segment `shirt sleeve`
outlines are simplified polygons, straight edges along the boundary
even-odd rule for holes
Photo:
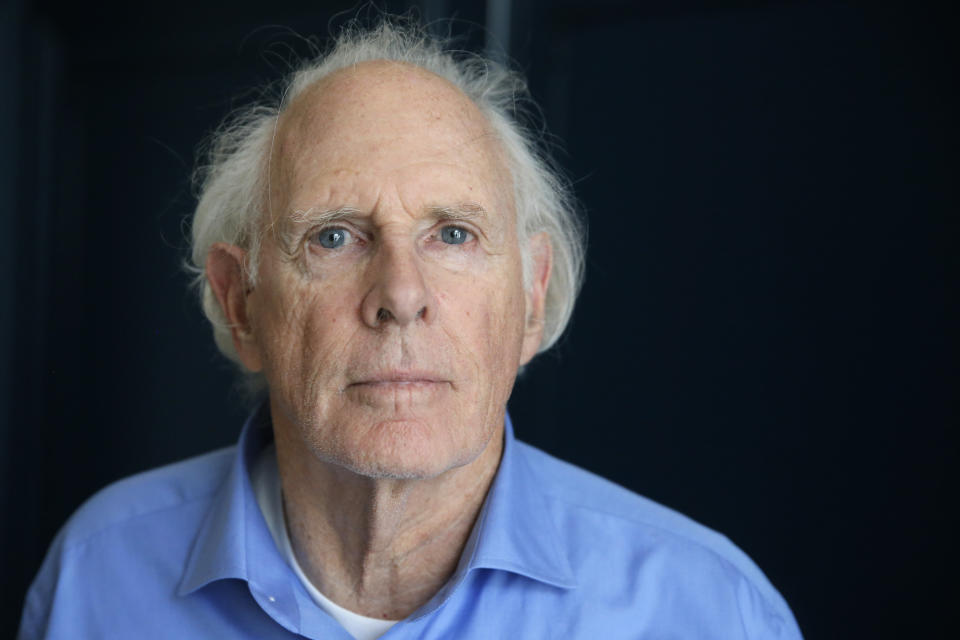
[[[795,619],[787,604],[778,593],[764,594],[746,578],[742,576],[737,595],[745,636],[751,640],[802,640],[802,636]]]
[[[22,615],[16,640],[40,640],[48,637],[47,630],[60,563],[60,542],[59,537],[51,547],[38,573],[26,594]]]

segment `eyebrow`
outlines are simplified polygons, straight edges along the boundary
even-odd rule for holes
[[[303,210],[296,210],[290,213],[287,217],[287,221],[297,224],[305,224],[316,225],[323,224],[358,215],[362,212],[354,207],[345,206],[332,209],[318,209],[313,207]]]
[[[363,212],[355,207],[344,206],[331,209],[318,209],[313,207],[303,210],[295,210],[285,219],[290,223],[298,225],[303,224],[314,226],[326,224],[339,220],[356,216]],[[488,219],[487,210],[477,203],[461,203],[450,206],[431,205],[425,208],[428,214],[440,220],[459,220]]]
[[[488,214],[484,208],[478,204],[474,203],[463,203],[453,206],[433,206],[427,207],[428,212],[435,217],[442,220],[467,220],[480,219],[484,220],[488,218]]]

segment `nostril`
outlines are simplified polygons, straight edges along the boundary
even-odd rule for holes
[[[392,314],[388,309],[380,307],[377,312],[376,318],[378,322],[383,322],[387,321],[392,318]]]
[[[426,306],[424,306],[418,311],[417,316],[418,319],[422,319],[424,316],[426,312]]]

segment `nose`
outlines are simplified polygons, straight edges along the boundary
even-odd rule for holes
[[[424,276],[420,259],[413,247],[403,247],[395,245],[382,245],[379,249],[376,257],[369,267],[373,272],[373,283],[363,300],[361,311],[364,323],[371,328],[379,328],[392,323],[402,327],[418,321],[429,323],[434,322],[437,311],[437,303]]]

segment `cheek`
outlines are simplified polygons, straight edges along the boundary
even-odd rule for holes
[[[521,311],[508,306],[502,313],[494,314],[489,323],[491,329],[487,337],[487,347],[490,359],[491,370],[496,377],[505,379],[509,376],[511,380],[519,365],[519,360],[522,342],[522,328],[520,322]]]
[[[301,297],[274,296],[268,300],[258,329],[264,346],[264,357],[268,378],[273,378],[276,373],[289,371],[291,362],[298,350],[297,345],[302,334],[302,320],[307,302]]]
[[[290,274],[281,281],[264,283],[274,295],[265,297],[261,316],[262,320],[258,328],[261,334],[268,379],[272,387],[278,380],[288,384],[304,382],[317,376],[317,371],[324,368],[323,364],[335,356],[334,352],[345,342],[337,336],[347,327],[343,316],[345,304],[343,300],[325,293],[323,283],[304,278],[299,274]]]
[[[450,321],[449,333],[460,342],[470,341],[463,346],[474,354],[472,359],[476,362],[479,377],[496,379],[511,378],[514,372],[509,369],[518,363],[522,332],[522,298],[510,287],[504,287],[501,279],[492,284],[474,281],[459,289],[464,294],[459,296],[437,296],[448,304]]]

